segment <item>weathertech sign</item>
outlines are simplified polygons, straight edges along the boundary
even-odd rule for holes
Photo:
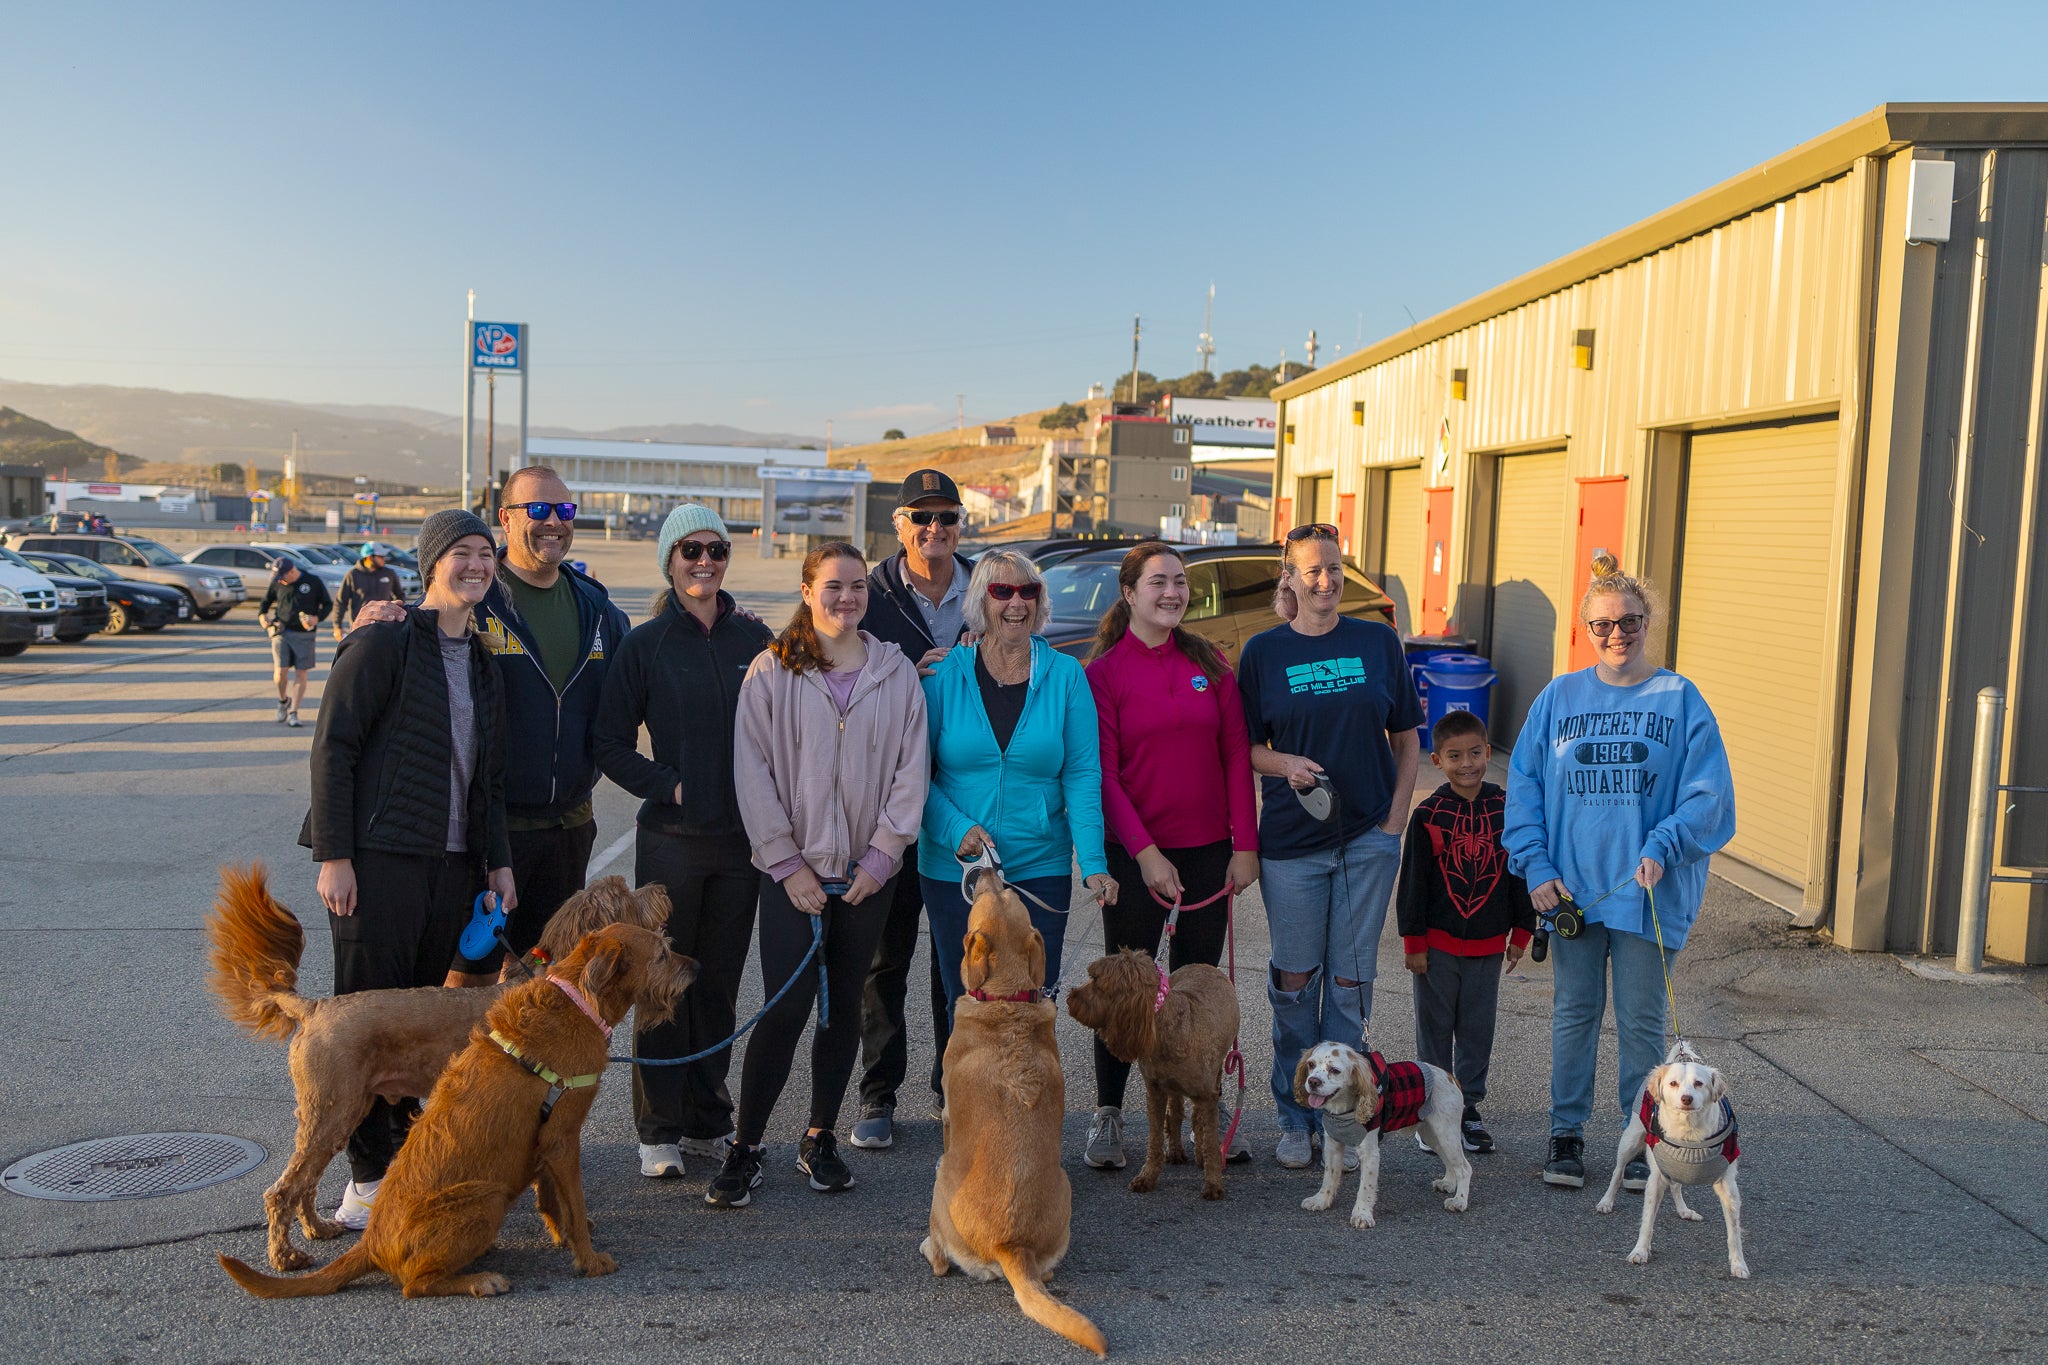
[[[1171,400],[1169,416],[1174,425],[1191,429],[1191,444],[1254,447],[1272,450],[1278,429],[1277,403],[1263,399],[1194,399],[1175,397]]]

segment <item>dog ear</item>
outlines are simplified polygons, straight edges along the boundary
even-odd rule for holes
[[[1157,1019],[1154,1007],[1157,979],[1150,958],[1131,950],[1125,950],[1103,964],[1104,1019],[1099,1034],[1107,1051],[1127,1065],[1151,1054],[1157,1042]]]
[[[1026,950],[1028,963],[1027,984],[1034,987],[1042,988],[1045,983],[1047,967],[1047,956],[1042,934],[1034,928],[1030,934]]]
[[[650,883],[632,894],[638,902],[643,916],[645,927],[659,931],[664,930],[672,912],[672,902],[664,886],[659,883]]]
[[[1313,1048],[1303,1053],[1297,1064],[1293,1082],[1293,1095],[1296,1103],[1304,1108],[1309,1107],[1309,1097],[1305,1084],[1308,1073],[1312,1065]]]
[[[1666,1071],[1672,1063],[1652,1067],[1644,1082],[1645,1090],[1652,1096],[1653,1100],[1661,1100],[1661,1090]]]
[[[992,949],[988,938],[983,932],[975,931],[967,935],[961,970],[962,986],[968,990],[980,989],[988,978],[992,956]]]
[[[1715,1068],[1707,1067],[1709,1082],[1707,1100],[1709,1104],[1717,1103],[1725,1097],[1726,1087],[1724,1076]]]
[[[600,939],[586,961],[582,976],[582,990],[594,1002],[609,1000],[630,970],[628,955],[623,945],[610,937]]]

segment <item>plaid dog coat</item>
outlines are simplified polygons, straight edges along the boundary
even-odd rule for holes
[[[1427,1079],[1419,1063],[1411,1061],[1388,1064],[1379,1052],[1366,1053],[1380,1102],[1371,1119],[1363,1124],[1358,1122],[1355,1110],[1348,1113],[1324,1111],[1324,1133],[1347,1146],[1355,1146],[1373,1131],[1391,1133],[1414,1125],[1427,1098]]]

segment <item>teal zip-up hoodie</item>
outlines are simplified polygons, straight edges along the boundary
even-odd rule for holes
[[[1031,677],[1025,705],[1007,751],[998,747],[984,707],[975,672],[976,646],[954,647],[923,682],[933,772],[917,847],[919,872],[939,880],[957,880],[961,872],[954,853],[969,830],[978,823],[991,835],[1009,880],[1066,875],[1077,858],[1083,878],[1108,871],[1104,850],[1098,718],[1083,666],[1034,636]]]

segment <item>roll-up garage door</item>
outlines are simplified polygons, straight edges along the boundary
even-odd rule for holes
[[[1394,602],[1397,629],[1405,635],[1413,631],[1413,609],[1421,580],[1423,498],[1420,466],[1412,466],[1388,470],[1382,564],[1379,573],[1381,585]]]
[[[1492,600],[1488,652],[1500,678],[1493,699],[1492,739],[1497,746],[1511,745],[1534,698],[1552,676],[1556,647],[1565,616],[1577,605],[1559,579],[1572,527],[1564,451],[1506,457],[1498,459],[1492,555]]]
[[[1838,424],[1828,421],[1694,435],[1688,463],[1674,668],[1694,681],[1716,716],[1730,756],[1737,798],[1737,831],[1726,852],[1802,889],[1808,882],[1814,804],[1823,789],[1818,769],[1829,569],[1838,452]]]

